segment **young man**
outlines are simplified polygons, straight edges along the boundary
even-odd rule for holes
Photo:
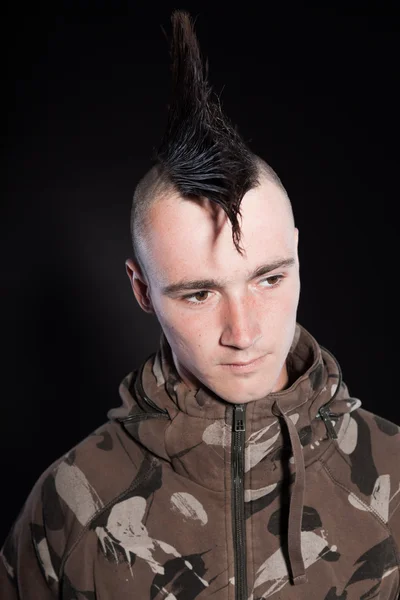
[[[2,550],[0,565],[1,598],[5,600],[84,600],[190,600],[208,598],[216,600],[297,599],[346,600],[399,598],[400,492],[399,427],[361,409],[359,400],[350,397],[335,358],[295,321],[300,291],[298,236],[289,199],[277,175],[265,162],[253,155],[224,116],[208,85],[189,16],[177,11],[173,17],[173,93],[167,129],[153,166],[137,187],[134,197],[131,226],[135,258],[125,263],[135,297],[144,311],[155,313],[163,329],[159,350],[120,383],[121,407],[110,410],[109,421],[50,467],[36,483]]]

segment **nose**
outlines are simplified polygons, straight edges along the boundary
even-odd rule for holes
[[[249,297],[227,301],[224,308],[223,317],[223,325],[222,334],[220,340],[222,345],[234,347],[238,349],[244,350],[254,345],[261,336],[261,328],[258,320],[257,313],[254,303]]]

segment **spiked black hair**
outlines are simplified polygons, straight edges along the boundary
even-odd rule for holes
[[[257,175],[258,171],[255,157],[246,146],[237,132],[223,113],[217,96],[213,94],[207,80],[208,64],[203,65],[198,43],[190,16],[183,11],[175,11],[172,16],[172,37],[171,48],[172,70],[172,97],[169,109],[167,128],[155,159],[162,165],[162,175],[166,176],[183,197],[205,197],[221,206],[231,221],[233,239],[239,252],[240,231],[238,220],[240,213],[240,203],[245,193],[258,184]]]
[[[179,193],[183,198],[194,199],[206,198],[223,208],[232,225],[232,239],[237,250],[241,255],[239,222],[241,202],[245,193],[259,184],[258,176],[262,172],[279,181],[274,171],[248,148],[234,127],[223,113],[217,95],[213,93],[208,82],[208,64],[202,61],[199,46],[190,15],[184,11],[174,11],[172,15],[172,37],[170,46],[172,69],[172,90],[166,129],[160,145],[154,154],[154,167],[140,183],[136,189],[132,208],[131,230],[134,248],[138,257],[136,238],[146,218],[145,212],[154,197],[169,189]]]

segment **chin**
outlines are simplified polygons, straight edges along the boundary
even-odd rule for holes
[[[270,394],[273,389],[274,385],[264,386],[254,386],[254,383],[251,388],[244,386],[239,390],[237,384],[233,390],[226,389],[214,390],[217,395],[224,400],[231,403],[238,404],[242,404],[247,403],[258,400],[265,397]]]

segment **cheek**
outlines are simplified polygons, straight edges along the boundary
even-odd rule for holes
[[[284,315],[291,316],[296,311],[299,299],[299,293],[300,289],[297,280],[295,280],[284,290],[282,290],[282,293],[279,299],[279,303],[280,309]]]
[[[185,305],[178,301],[158,297],[153,303],[159,321],[167,327],[173,330],[178,334],[185,338],[189,336],[201,336],[207,331],[214,329],[212,324],[215,319],[215,312],[208,310],[197,310]]]
[[[211,323],[212,315],[189,309],[183,310],[174,303],[168,301],[163,303],[154,303],[154,307],[156,312],[157,317],[165,333],[177,350],[186,354],[196,353],[197,349],[203,348],[213,336],[215,328]]]
[[[274,336],[281,337],[284,329],[292,327],[293,322],[296,318],[298,302],[298,288],[294,285],[289,287],[284,290],[282,289],[279,294],[265,302],[260,303],[258,310],[258,321],[265,336],[269,338],[274,331]]]

